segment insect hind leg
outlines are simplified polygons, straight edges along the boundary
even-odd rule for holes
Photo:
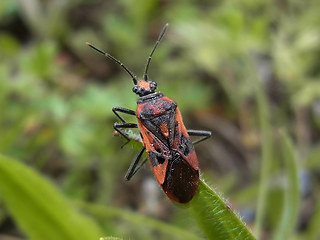
[[[147,157],[140,165],[139,163],[146,148],[144,147],[143,146],[135,159],[131,164],[125,176],[125,180],[129,181],[132,177],[144,164],[147,160]]]
[[[200,137],[200,138],[194,141],[193,140],[193,145],[194,145],[203,141],[211,137],[212,133],[210,131],[200,130],[187,130],[187,131],[190,137],[191,136],[196,136]]]

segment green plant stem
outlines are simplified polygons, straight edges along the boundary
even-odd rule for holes
[[[260,239],[261,235],[263,222],[266,210],[267,197],[268,193],[268,187],[269,175],[271,167],[272,153],[272,142],[271,129],[270,116],[268,106],[268,102],[265,93],[264,93],[262,84],[259,78],[257,73],[254,69],[254,64],[251,58],[249,56],[247,59],[247,75],[251,80],[254,90],[257,103],[258,113],[259,122],[261,130],[261,135],[262,153],[260,171],[260,183],[258,195],[257,209],[256,216],[255,227],[254,231],[257,238]]]
[[[320,218],[320,201],[317,201],[315,210],[313,214],[313,216],[308,227],[306,235],[303,239],[316,240],[320,238],[320,230],[319,226]],[[319,197],[316,199],[320,199],[320,195],[318,192],[317,196]]]
[[[287,178],[287,182],[285,191],[284,196],[284,202],[282,210],[282,215],[273,239],[275,240],[290,239],[295,228],[298,219],[299,209],[299,201],[300,195],[299,188],[298,167],[292,144],[289,138],[284,131],[280,131],[281,135],[282,154],[285,164],[286,173]]]
[[[229,239],[248,240],[254,240],[254,237],[245,225],[240,219],[226,203],[222,200],[220,196],[216,193],[206,184],[202,180],[199,184],[199,189],[197,193],[189,204],[191,212],[197,221],[199,225],[206,235],[208,239],[223,240]]]

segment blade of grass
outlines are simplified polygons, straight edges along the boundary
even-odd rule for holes
[[[285,163],[285,167],[287,174],[287,183],[285,191],[283,209],[281,219],[279,223],[278,227],[274,235],[274,240],[291,239],[291,236],[295,228],[298,219],[299,207],[299,185],[298,170],[297,161],[294,152],[292,144],[286,133],[283,131],[281,131],[281,145],[282,155]]]
[[[130,211],[117,208],[82,202],[77,201],[76,204],[82,209],[93,215],[97,218],[101,218],[104,222],[107,218],[117,217],[115,218],[120,218],[138,226],[143,224],[143,228],[148,227],[170,236],[175,239],[199,240],[202,239],[201,238],[183,229],[181,229],[172,225],[164,223],[158,220],[135,213]]]
[[[272,142],[271,129],[270,116],[267,98],[264,92],[262,84],[254,67],[255,66],[253,58],[247,57],[246,72],[246,76],[250,78],[254,88],[255,96],[257,103],[259,123],[261,130],[261,144],[262,142],[261,150],[262,154],[261,158],[260,175],[260,184],[258,194],[257,208],[255,226],[254,232],[257,239],[261,239],[261,235],[264,217],[265,217],[267,201],[268,190],[269,176],[271,167],[272,159],[272,150],[273,152]]]
[[[199,188],[197,193],[189,204],[191,212],[197,221],[199,225],[206,235],[208,239],[222,240],[229,239],[234,239],[243,240],[241,239],[251,240],[255,239],[251,233],[245,225],[239,218],[226,204],[209,186],[202,181],[200,181]]]
[[[102,238],[98,239],[100,240],[121,240],[121,238],[115,237],[104,237]]]
[[[103,236],[98,227],[92,220],[77,212],[74,208],[63,196],[49,181],[42,177],[30,168],[17,161],[4,156],[0,155],[0,197],[14,219],[29,238],[36,240],[55,240],[59,239],[76,240],[81,239],[96,240]]]
[[[320,238],[320,230],[319,226],[320,218],[320,201],[317,201],[317,205],[315,211],[306,231],[306,236],[303,238],[300,239],[316,240]],[[318,194],[318,198],[316,199],[320,199],[320,194]]]

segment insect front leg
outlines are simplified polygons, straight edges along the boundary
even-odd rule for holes
[[[116,116],[120,119],[121,123],[114,123],[113,128],[127,140],[122,146],[122,147],[126,145],[131,139],[136,141],[141,142],[141,140],[130,136],[124,131],[121,129],[127,129],[138,128],[138,125],[134,123],[127,123],[119,114],[119,112],[130,115],[134,115],[136,114],[135,111],[121,107],[113,107],[112,110]]]
[[[141,160],[143,153],[144,152],[146,148],[144,146],[140,151],[136,158],[131,164],[125,176],[125,178],[128,182],[132,177],[143,165],[147,160],[147,158],[143,160],[143,162],[139,165],[138,165],[140,160]]]
[[[211,137],[212,133],[210,131],[200,130],[187,130],[187,131],[190,137],[191,136],[196,136],[200,137],[200,138],[194,141],[193,144],[194,145],[203,141]]]
[[[124,137],[127,141],[122,147],[128,143],[131,139],[137,141],[141,142],[141,138],[139,141],[135,138],[129,136],[121,129],[127,129],[138,128],[138,125],[134,123],[128,123],[120,116],[118,112],[131,115],[136,115],[135,111],[121,107],[113,107],[112,110],[116,116],[120,119],[122,123],[114,123],[113,128],[120,134]],[[147,158],[143,160],[143,161],[140,165],[139,163],[146,148],[144,146],[140,151],[135,159],[131,164],[125,176],[125,178],[128,182],[132,177],[144,164],[147,160]]]
[[[120,129],[127,129],[138,128],[138,125],[134,123],[128,123],[124,122],[126,123],[115,123],[113,124],[113,128],[118,132],[120,133],[129,143],[130,139],[137,140],[134,138],[129,137],[123,130]]]
[[[112,110],[117,117],[121,120],[121,122],[125,123],[126,121],[117,113],[119,112],[124,113],[130,115],[136,115],[135,111],[121,107],[113,107]]]

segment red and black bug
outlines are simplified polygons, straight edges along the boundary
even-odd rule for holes
[[[161,40],[167,28],[168,24],[166,24],[159,36],[147,60],[146,68],[144,72],[143,79],[138,81],[134,74],[121,62],[109,54],[97,48],[89,43],[86,44],[97,51],[103,54],[120,65],[131,77],[134,83],[133,92],[139,95],[136,112],[132,110],[121,107],[115,107],[112,109],[115,115],[120,119],[121,123],[114,123],[113,128],[129,141],[130,137],[125,133],[124,129],[137,128],[139,129],[143,146],[138,155],[129,168],[125,177],[127,181],[140,169],[147,159],[139,164],[143,153],[146,150],[152,169],[158,183],[169,198],[174,201],[182,203],[186,203],[190,201],[194,195],[198,187],[199,177],[199,170],[197,157],[195,152],[194,145],[210,137],[212,132],[199,130],[187,130],[183,123],[181,115],[175,102],[161,93],[155,91],[157,86],[156,82],[148,80],[148,70],[151,59],[154,52]],[[122,113],[136,116],[138,124],[126,122],[118,113]],[[189,136],[200,136],[198,140],[192,142]]]

